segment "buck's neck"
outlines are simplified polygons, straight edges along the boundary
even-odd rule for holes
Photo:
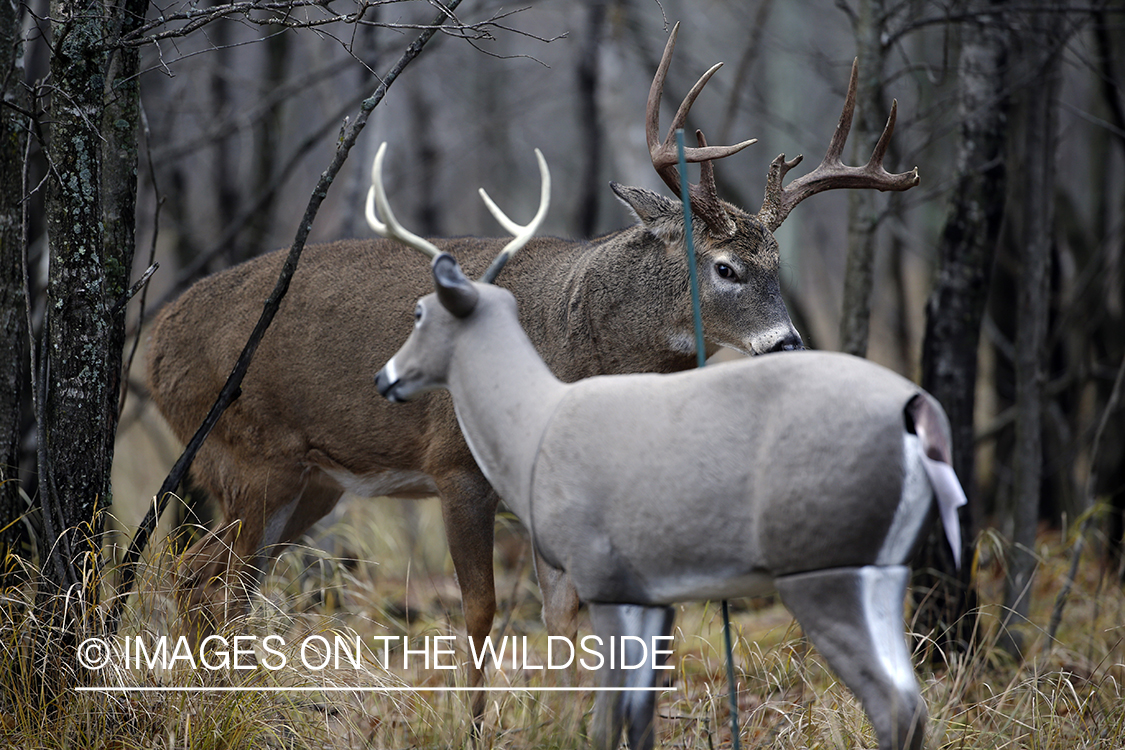
[[[677,313],[688,305],[688,274],[685,262],[668,257],[640,227],[630,227],[590,242],[570,246],[564,263],[560,255],[564,248],[550,247],[523,257],[517,255],[500,276],[501,285],[522,288],[520,318],[553,372],[566,383],[594,375],[636,372],[671,372],[695,367],[695,352],[683,349],[683,335],[690,333],[690,323],[677,322]]]
[[[526,519],[531,471],[542,434],[566,388],[552,373],[539,356],[516,318],[514,304],[509,300],[488,299],[488,303],[505,302],[512,304],[480,304],[458,340],[450,366],[448,384],[459,424],[476,461],[490,482],[517,515]]]

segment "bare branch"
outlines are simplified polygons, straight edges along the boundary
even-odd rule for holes
[[[321,125],[298,144],[281,167],[274,172],[267,188],[238,216],[228,225],[221,236],[206,249],[196,255],[192,263],[183,268],[163,296],[153,307],[160,308],[196,278],[220,253],[224,252],[248,223],[261,212],[263,206],[272,201],[277,192],[284,186],[301,161],[345,116],[350,111],[366,98],[366,94],[360,94],[346,102],[324,119]]]
[[[349,62],[344,58],[323,65],[270,90],[266,95],[247,108],[215,121],[196,135],[182,142],[156,148],[153,153],[153,159],[163,164],[193,153],[200,148],[224,139],[244,128],[250,127],[269,117],[292,96],[340,73]],[[361,99],[349,101],[344,111],[350,111]],[[342,114],[333,118],[333,122],[339,121]]]
[[[494,40],[498,31],[517,34],[548,43],[560,37],[548,39],[505,25],[502,21],[526,9],[499,10],[482,21],[464,22],[451,11],[443,10],[444,24],[377,21],[368,20],[367,15],[370,8],[401,3],[407,0],[354,0],[355,10],[344,13],[329,12],[327,3],[323,0],[237,0],[203,9],[191,4],[182,5],[175,11],[158,13],[156,17],[108,44],[112,47],[138,47],[187,36],[210,24],[224,20],[255,26],[280,27],[285,30],[306,29],[319,29],[338,24],[387,28],[405,32],[420,31],[439,32],[469,42]]]

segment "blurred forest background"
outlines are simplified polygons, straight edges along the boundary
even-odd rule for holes
[[[664,191],[649,162],[644,134],[644,101],[671,23],[683,24],[666,90],[664,119],[704,69],[726,61],[693,109],[688,127],[705,129],[712,144],[757,138],[759,143],[716,166],[720,197],[754,212],[762,199],[768,163],[779,153],[807,157],[794,176],[816,166],[839,116],[852,59],[860,57],[860,109],[844,158],[863,164],[895,98],[899,120],[886,164],[891,172],[918,167],[922,185],[902,195],[829,193],[799,208],[779,231],[786,302],[808,346],[861,353],[924,384],[945,402],[958,434],[958,468],[972,501],[964,520],[969,546],[981,528],[994,528],[1008,543],[1009,605],[1019,612],[1035,565],[1035,533],[1042,524],[1085,530],[1094,550],[1084,561],[1120,578],[1125,481],[1125,413],[1107,411],[1125,349],[1125,7],[1121,0],[1029,0],[1025,2],[885,0],[598,0],[510,5],[493,0],[467,0],[378,104],[311,228],[310,242],[371,235],[361,215],[371,160],[380,141],[393,144],[385,176],[398,217],[420,235],[501,235],[475,193],[482,186],[514,217],[529,215],[537,198],[534,147],[544,150],[555,188],[546,233],[588,238],[631,221],[608,187],[609,180]],[[48,384],[66,362],[108,362],[109,403],[118,404],[113,354],[124,345],[127,365],[142,316],[137,297],[126,308],[115,303],[154,260],[161,264],[147,288],[144,316],[201,276],[292,242],[310,193],[363,100],[438,8],[436,2],[183,2],[122,4],[3,0],[3,281],[0,316],[3,325],[3,543],[16,550],[51,547],[53,506],[83,493],[75,471],[44,480],[44,442],[78,432],[103,435],[98,461],[115,459],[114,516],[135,524],[178,452],[147,414],[139,364],[127,372],[125,409],[88,429],[45,424],[54,409],[76,414],[48,398]],[[125,316],[112,331],[85,338],[46,330],[44,311],[70,298],[63,265],[48,262],[70,223],[99,152],[128,166],[135,146],[135,214],[103,215],[95,230],[105,249],[136,241],[130,273],[96,301],[102,319]],[[78,22],[91,9],[104,23],[97,61],[65,58],[87,33]],[[122,259],[94,248],[91,274],[122,274]],[[135,110],[113,114],[114,87],[140,87]],[[88,145],[87,162],[58,156],[70,140]],[[951,573],[947,562],[932,560],[931,570]],[[105,70],[129,63],[114,81]],[[33,407],[33,381],[45,396]]]

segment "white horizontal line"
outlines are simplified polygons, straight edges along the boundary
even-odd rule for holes
[[[216,692],[256,692],[269,693],[292,692],[373,692],[396,693],[433,692],[661,692],[673,689],[664,687],[439,687],[375,687],[371,686],[279,687],[274,686],[252,687],[218,686],[213,687],[193,686],[145,686],[127,687],[105,686],[84,686],[74,688],[79,692],[188,692],[193,693]]]

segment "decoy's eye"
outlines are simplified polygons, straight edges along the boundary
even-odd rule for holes
[[[423,317],[423,309],[420,304],[416,306],[414,313],[414,317],[415,325],[418,325],[421,321]]]

